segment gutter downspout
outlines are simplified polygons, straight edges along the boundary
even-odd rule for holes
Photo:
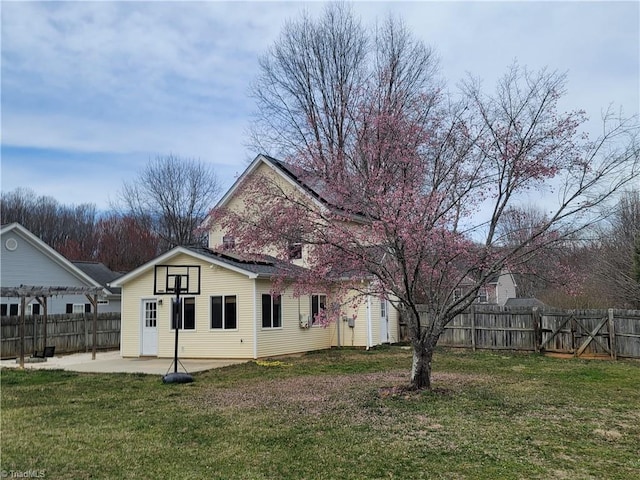
[[[366,349],[368,350],[372,345],[372,336],[371,313],[371,297],[368,293],[367,298],[367,344]]]
[[[341,349],[341,334],[340,329],[342,321],[342,315],[340,311],[338,314],[338,318],[336,319],[337,335],[337,347]]]
[[[254,276],[253,289],[253,358],[256,359],[258,358],[258,341],[257,334],[258,336],[257,319],[257,280]]]

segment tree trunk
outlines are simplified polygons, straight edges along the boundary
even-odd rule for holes
[[[411,375],[411,387],[415,389],[431,389],[431,365],[433,353],[433,347],[431,346],[431,342],[427,342],[426,339],[418,339],[413,342],[413,357]]]
[[[440,322],[433,323],[436,319],[434,315],[422,315],[415,309],[412,311],[407,308],[407,320],[409,323],[410,340],[413,348],[413,355],[411,375],[411,388],[416,389],[431,389],[432,357],[441,332],[443,328],[439,328]]]

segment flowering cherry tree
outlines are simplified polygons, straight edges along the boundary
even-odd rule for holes
[[[413,351],[411,387],[431,388],[431,362],[435,346],[447,323],[470,306],[489,278],[505,269],[515,270],[545,248],[568,238],[594,221],[593,208],[601,205],[638,175],[637,125],[606,118],[604,136],[593,142],[578,132],[586,117],[582,111],[559,113],[557,104],[564,92],[565,77],[551,71],[531,72],[514,65],[501,80],[495,94],[486,94],[477,82],[467,81],[457,96],[448,95],[434,76],[435,64],[429,50],[414,39],[399,22],[390,20],[371,37],[358,23],[344,4],[330,5],[324,18],[316,23],[307,18],[286,25],[282,38],[262,61],[263,74],[256,85],[269,85],[258,95],[258,105],[270,114],[257,123],[256,135],[282,155],[283,164],[310,194],[285,188],[269,175],[247,177],[242,185],[244,204],[242,211],[217,210],[209,217],[234,235],[237,247],[249,253],[270,252],[285,258],[290,244],[304,244],[306,269],[292,269],[282,275],[301,293],[313,290],[319,281],[341,291],[337,298],[349,298],[347,291],[386,296],[404,315]],[[511,232],[505,219],[531,194],[552,197],[542,221],[522,232]],[[362,51],[357,45],[373,46]],[[352,69],[347,76],[341,67]],[[305,42],[293,42],[299,35]]]

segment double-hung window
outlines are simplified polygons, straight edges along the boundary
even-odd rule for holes
[[[75,314],[90,313],[91,311],[91,305],[90,303],[82,304],[77,304],[67,303],[66,306],[66,313],[69,314]]]
[[[228,234],[223,236],[223,249],[225,250],[234,249],[235,247],[235,239],[232,235],[228,235]]]
[[[479,289],[478,296],[478,302],[481,303],[488,303],[488,292],[486,287],[482,287]]]
[[[312,325],[318,325],[318,320],[317,315],[322,312],[326,309],[326,295],[319,294],[319,295],[311,295],[311,301]]]
[[[278,328],[282,326],[282,302],[281,295],[273,296],[269,294],[262,294],[262,328]]]
[[[195,297],[185,297],[181,298],[180,305],[180,313],[181,313],[179,325],[180,329],[187,330],[195,330]],[[175,329],[175,314],[172,320],[172,329]],[[175,300],[173,303],[175,309]]]
[[[217,329],[230,330],[237,329],[237,300],[235,295],[228,295],[224,296],[211,296],[210,300],[211,308],[211,329]]]

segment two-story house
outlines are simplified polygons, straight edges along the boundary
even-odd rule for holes
[[[122,288],[122,313],[121,354],[125,357],[151,356],[172,357],[174,352],[174,334],[172,316],[174,294],[170,289],[178,275],[189,290],[182,293],[179,308],[181,319],[179,355],[186,358],[261,358],[330,348],[336,346],[369,347],[398,340],[399,314],[387,299],[368,294],[358,303],[345,309],[340,319],[324,326],[315,321],[316,315],[331,303],[331,291],[323,291],[301,296],[286,288],[277,295],[273,295],[274,281],[285,264],[290,268],[291,261],[299,268],[304,269],[304,245],[292,245],[291,258],[279,259],[265,255],[259,259],[242,256],[232,249],[234,241],[217,223],[210,228],[208,247],[177,247],[123,276],[110,285]],[[259,154],[216,206],[232,210],[243,206],[243,189],[239,187],[249,175],[268,175],[273,177],[281,187],[315,202],[322,194],[311,185],[305,184],[284,163]]]

